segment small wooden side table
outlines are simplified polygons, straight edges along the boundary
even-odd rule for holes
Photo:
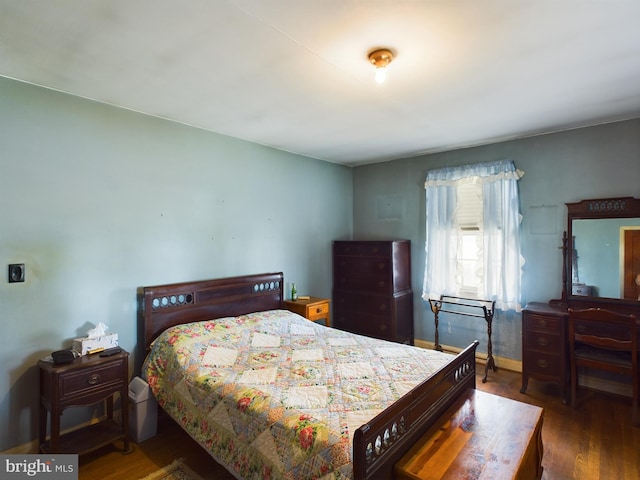
[[[327,327],[331,327],[330,312],[330,300],[326,298],[313,297],[309,297],[309,299],[287,300],[284,301],[284,308],[285,308],[304,317],[309,320],[315,322],[324,319]]]
[[[128,388],[128,352],[124,351],[107,357],[101,357],[97,354],[82,356],[67,364],[57,365],[47,360],[38,360],[40,377],[39,442],[40,451],[44,453],[75,453],[82,454],[96,449],[120,439],[124,440],[123,453],[129,453]],[[66,408],[74,406],[88,406],[106,401],[107,419],[60,436],[60,418]],[[122,410],[122,425],[118,424],[113,418],[113,403],[115,394],[119,394]],[[50,418],[50,440],[46,440],[48,415]]]

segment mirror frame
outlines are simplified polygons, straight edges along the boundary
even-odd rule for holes
[[[619,298],[578,296],[572,294],[572,269],[573,247],[572,220],[577,219],[603,219],[640,217],[640,200],[633,197],[618,197],[616,198],[588,199],[573,203],[566,203],[567,209],[567,233],[563,240],[563,287],[562,297],[572,302],[580,302],[597,301],[603,303],[610,303],[638,305],[639,301]]]

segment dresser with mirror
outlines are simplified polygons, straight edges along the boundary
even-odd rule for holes
[[[562,298],[545,303],[529,303],[523,311],[522,348],[522,393],[526,393],[530,378],[557,384],[564,402],[568,402],[570,374],[568,352],[568,308],[579,309],[597,307],[624,313],[633,313],[640,318],[640,200],[632,197],[593,199],[567,204],[567,229],[563,237]],[[606,381],[589,385],[595,388],[602,384],[606,390],[610,389]],[[602,328],[606,331],[606,323]]]

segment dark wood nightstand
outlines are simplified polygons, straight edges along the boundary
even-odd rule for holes
[[[309,299],[287,300],[284,301],[284,308],[300,315],[312,321],[325,320],[325,325],[329,327],[331,326],[330,315],[330,300],[326,298],[313,297],[309,297]]]
[[[108,357],[101,357],[97,354],[82,356],[67,364],[56,365],[50,361],[38,360],[40,376],[39,441],[40,451],[44,453],[75,453],[82,454],[96,449],[120,439],[124,442],[123,453],[129,453],[128,390],[128,352],[124,351]],[[106,401],[107,419],[60,436],[60,417],[66,408],[74,406],[87,406]],[[115,394],[119,394],[122,408],[122,425],[118,424],[113,418],[113,403]],[[46,440],[48,414],[50,414],[50,440]]]

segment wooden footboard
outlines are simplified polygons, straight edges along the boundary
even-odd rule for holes
[[[433,425],[454,401],[468,389],[475,389],[476,383],[475,351],[479,341],[475,341],[435,374],[413,389],[369,422],[356,430],[353,442],[353,467],[355,480],[368,480],[373,479],[388,480],[393,478],[394,465],[421,436],[427,429]]]

